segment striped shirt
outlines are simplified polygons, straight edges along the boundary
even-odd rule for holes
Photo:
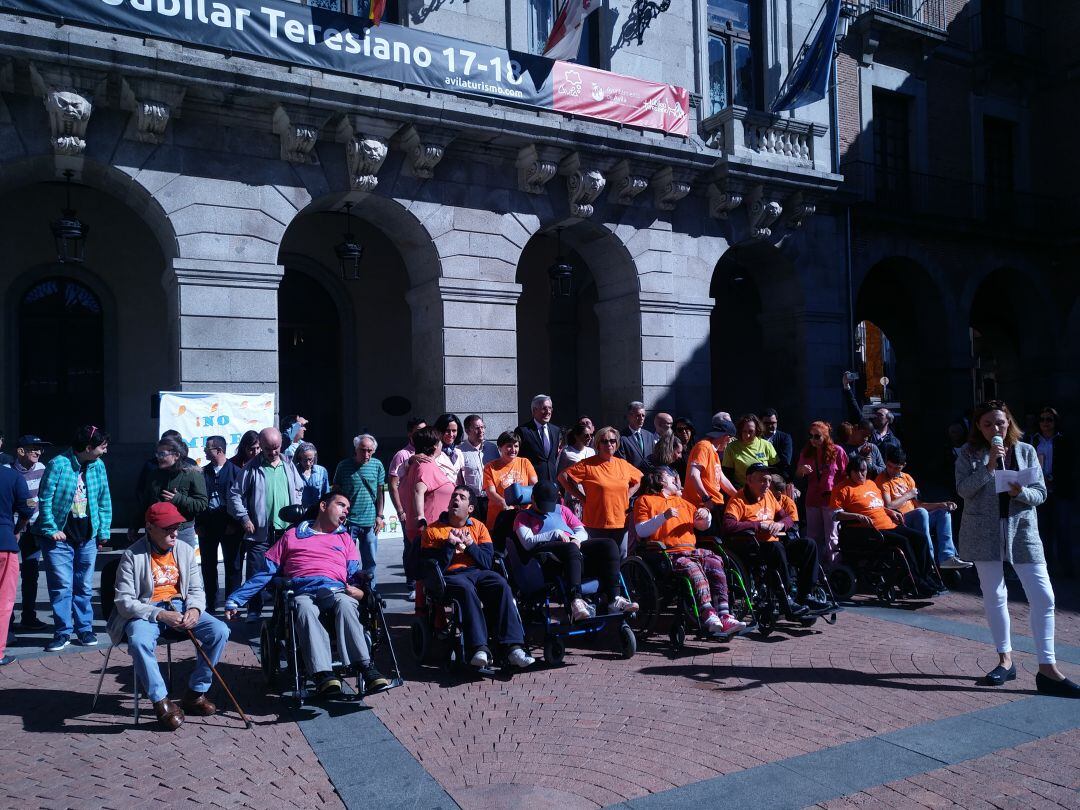
[[[30,521],[33,522],[37,518],[39,511],[37,501],[39,485],[46,469],[44,464],[40,462],[36,462],[29,468],[25,468],[21,466],[17,459],[11,467],[22,476],[27,485],[32,503],[34,511]]]
[[[362,464],[354,459],[346,459],[339,463],[334,473],[333,484],[341,489],[344,495],[349,498],[351,504],[347,521],[350,525],[369,528],[374,526],[377,514],[382,513],[381,504],[376,504],[372,494],[379,494],[379,487],[384,485],[386,481],[385,468],[380,460],[373,458]]]

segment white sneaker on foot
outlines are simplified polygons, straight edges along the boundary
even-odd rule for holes
[[[633,602],[620,595],[615,597],[610,606],[611,612],[633,613],[639,610],[639,606],[637,602]]]
[[[954,555],[942,561],[938,566],[941,570],[951,570],[972,568],[973,564],[972,562],[965,561]]]
[[[535,659],[527,653],[523,648],[518,646],[513,648],[507,656],[507,660],[510,665],[519,668],[524,668],[530,666],[535,663]]]
[[[491,665],[491,658],[489,654],[486,650],[481,649],[476,651],[470,660],[470,665],[477,668],[485,668]]]
[[[592,617],[588,605],[584,599],[579,598],[572,600],[570,607],[571,617],[572,621],[583,621]]]

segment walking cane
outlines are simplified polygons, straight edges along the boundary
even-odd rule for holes
[[[245,723],[247,729],[252,729],[252,724],[240,706],[237,700],[222,677],[219,674],[203,648],[194,635],[190,628],[186,632],[196,649],[210,668],[212,672],[225,691],[236,710]]]

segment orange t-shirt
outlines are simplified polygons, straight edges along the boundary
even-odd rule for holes
[[[643,495],[637,498],[634,508],[634,524],[641,523],[649,520],[661,514],[670,508],[674,508],[678,511],[675,517],[666,519],[655,534],[645,540],[661,542],[667,550],[678,553],[693,551],[696,546],[696,538],[693,525],[694,514],[697,508],[687,500],[679,496]]]
[[[876,477],[875,482],[885,496],[891,501],[910,491],[917,489],[914,479],[905,472],[894,478],[890,478],[886,472],[882,472]],[[915,502],[911,499],[894,508],[902,514],[906,514],[915,508]]]
[[[594,456],[577,463],[566,470],[567,477],[581,485],[586,495],[582,511],[582,522],[587,528],[602,529],[618,529],[626,526],[626,513],[629,506],[629,488],[641,481],[642,473],[623,459],[615,457],[603,462],[599,456]]]
[[[796,503],[786,494],[781,494],[778,498],[781,510],[790,516],[793,522],[796,523],[799,521],[799,515]]]
[[[163,555],[150,554],[151,571],[154,588],[151,598],[152,603],[167,601],[180,596],[179,584],[180,574],[175,558],[175,552],[171,551]]]
[[[770,490],[766,490],[763,496],[753,503],[747,502],[745,491],[741,489],[737,494],[731,497],[728,501],[725,508],[725,515],[732,515],[739,522],[746,521],[756,523],[767,521],[776,521],[778,513],[783,509],[781,503]],[[759,528],[755,530],[755,535],[759,541],[778,541],[778,537]]]
[[[896,522],[886,513],[882,493],[873,481],[868,481],[861,485],[855,486],[849,483],[845,483],[835,488],[832,493],[830,504],[832,508],[855,514],[864,515],[871,519],[873,527],[880,530],[887,530],[896,528]]]
[[[725,496],[719,485],[722,473],[721,468],[721,459],[714,446],[706,438],[696,443],[691,450],[687,458],[686,469],[687,473],[684,485],[684,496],[696,507],[701,506],[702,500],[690,480],[690,471],[696,463],[701,469],[700,476],[702,485],[706,492],[716,504],[722,505],[725,500]]]
[[[446,545],[450,539],[450,533],[453,527],[441,520],[423,529],[421,536],[421,548],[440,548]],[[475,543],[480,544],[490,544],[492,540],[486,526],[475,519],[471,519],[464,528],[471,534]],[[446,570],[449,572],[475,566],[475,562],[466,551],[455,551],[450,563]]]
[[[515,483],[526,486],[537,477],[535,469],[529,460],[521,456],[517,456],[507,462],[500,458],[490,462],[484,466],[483,487],[485,491],[494,488],[499,496],[503,496],[506,489]],[[489,501],[486,522],[488,528],[493,528],[495,521],[502,510],[495,501]]]

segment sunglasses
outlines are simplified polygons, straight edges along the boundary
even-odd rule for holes
[[[600,440],[600,444],[618,444],[620,440],[612,438],[606,438]]]

